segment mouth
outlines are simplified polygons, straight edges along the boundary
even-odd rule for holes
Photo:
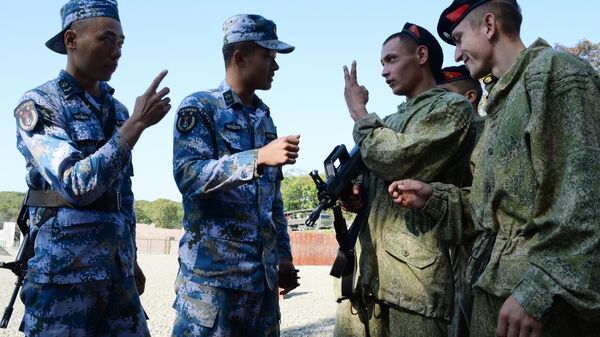
[[[388,84],[388,86],[392,87],[395,82],[396,81],[388,79],[387,81],[386,79],[386,84]]]
[[[118,64],[116,63],[112,64],[109,64],[105,66],[106,69],[112,73],[115,72],[118,66]]]

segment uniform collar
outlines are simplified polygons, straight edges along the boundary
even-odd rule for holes
[[[548,48],[553,48],[544,40],[538,37],[530,46],[523,50],[515,60],[506,73],[502,75],[494,85],[488,97],[487,105],[484,110],[490,115],[495,113],[499,107],[503,106],[506,98],[514,86],[522,77],[523,73],[532,60],[537,57],[540,52]]]
[[[239,105],[239,107],[243,107],[243,103],[239,97],[232,89],[225,79],[220,85],[218,89],[222,97],[224,103],[227,108],[229,108],[235,105]],[[257,111],[262,110],[266,111],[267,115],[271,114],[270,113],[269,108],[257,95],[254,95],[254,105]]]
[[[79,84],[74,77],[62,69],[57,79],[60,90],[67,98],[71,97],[72,95],[85,93],[85,91]],[[115,90],[105,82],[100,82],[100,88],[102,97],[107,93],[113,95]]]

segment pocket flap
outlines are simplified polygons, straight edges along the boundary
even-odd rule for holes
[[[418,268],[422,269],[431,265],[434,263],[437,257],[437,253],[425,247],[413,236],[409,234],[398,232],[393,233],[388,233],[384,241],[384,247],[387,252],[396,258]]]

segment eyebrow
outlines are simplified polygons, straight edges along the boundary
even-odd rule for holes
[[[112,36],[122,38],[120,39],[125,40],[125,36],[121,34],[120,35],[116,33],[113,31],[109,30],[105,30],[101,35],[110,35]]]

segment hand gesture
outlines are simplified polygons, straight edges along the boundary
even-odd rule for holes
[[[345,84],[344,97],[349,110],[349,112],[354,121],[357,121],[368,114],[366,107],[366,103],[368,102],[369,96],[368,90],[363,86],[359,85],[357,81],[356,61],[353,61],[349,72],[347,66],[343,66]]]
[[[164,70],[158,74],[144,94],[136,98],[134,112],[131,118],[136,121],[141,123],[146,128],[159,122],[171,108],[169,97],[165,97],[171,90],[167,87],[166,87],[157,92],[158,87],[169,71]]]
[[[287,164],[294,164],[298,156],[299,146],[298,147],[300,135],[289,135],[291,136],[281,137],[272,141],[268,144],[258,150],[257,164],[260,166],[278,167]]]
[[[391,182],[388,190],[390,197],[395,200],[393,201],[403,207],[410,208],[423,208],[433,193],[433,187],[429,184],[420,181],[409,179],[402,180]]]

